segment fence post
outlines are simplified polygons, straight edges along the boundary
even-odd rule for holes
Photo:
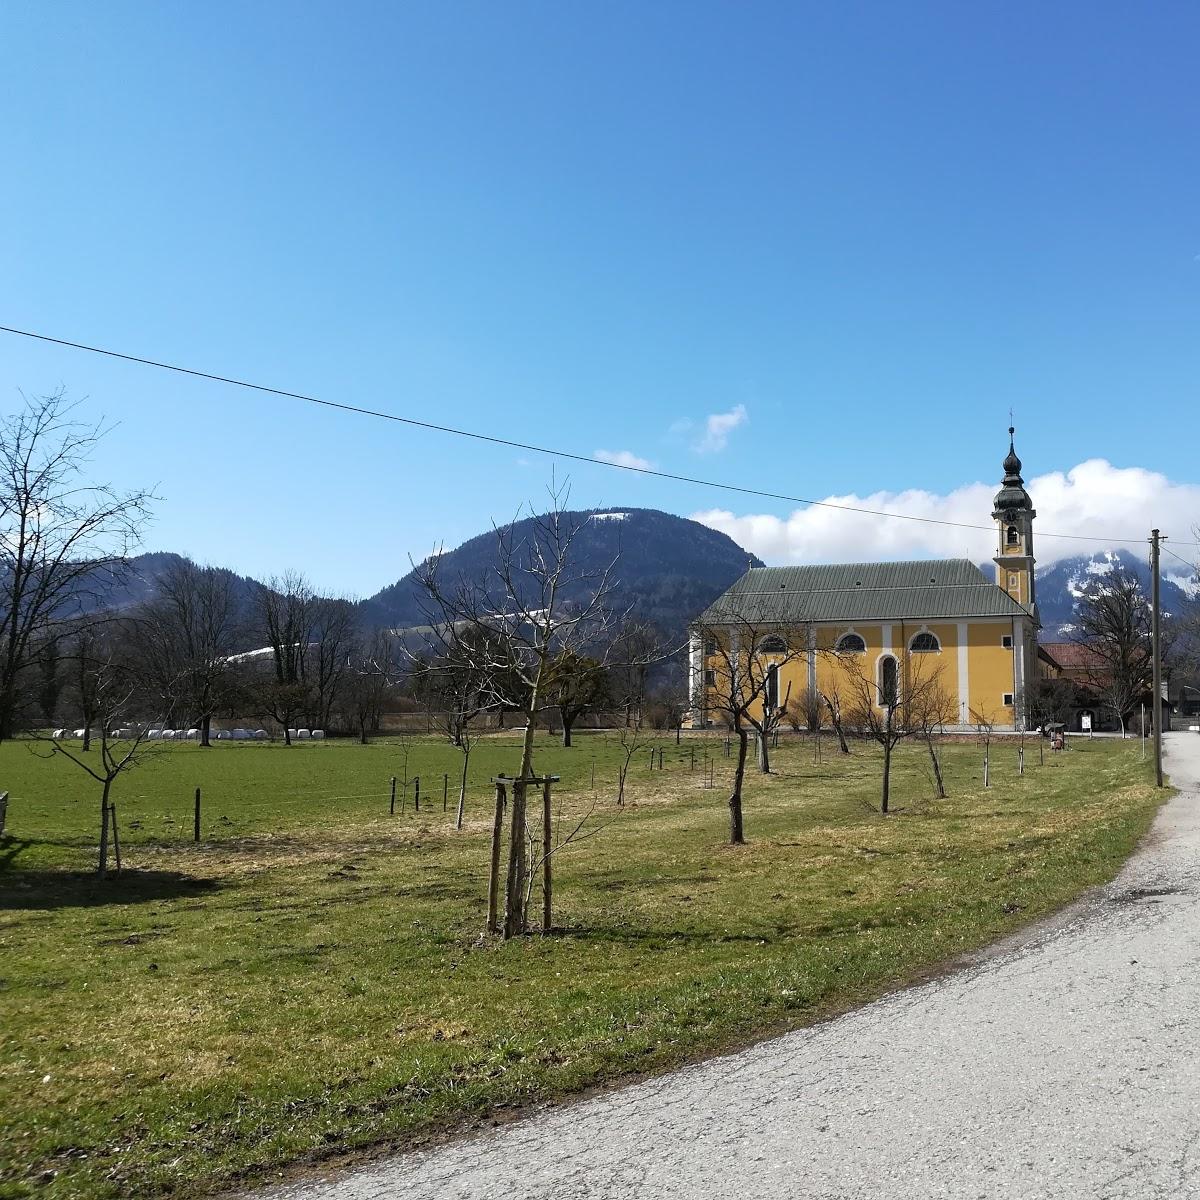
[[[0,794],[0,837],[4,836],[9,795],[7,791]]]
[[[448,796],[448,774],[444,772],[443,779],[443,812],[447,812]]]
[[[414,811],[419,813],[420,795],[420,776],[414,776]]]
[[[593,792],[595,789],[595,758],[593,755],[591,762],[591,788]]]
[[[201,839],[201,787],[196,787],[194,797],[194,835],[193,840],[198,843]]]
[[[1023,777],[1025,770],[1024,751],[1024,747],[1020,746],[1018,755],[1019,761],[1019,774]]]
[[[390,814],[394,816],[395,810],[397,780],[395,776],[392,776],[390,782]]]

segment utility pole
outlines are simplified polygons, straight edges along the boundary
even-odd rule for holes
[[[1152,637],[1153,675],[1153,714],[1154,748],[1157,787],[1163,787],[1162,744],[1162,720],[1161,677],[1162,673],[1161,654],[1160,552],[1160,532],[1157,528],[1151,531]]]

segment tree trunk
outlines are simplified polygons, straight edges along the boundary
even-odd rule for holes
[[[98,866],[97,874],[100,879],[106,878],[107,870],[108,848],[109,836],[108,801],[112,779],[106,779],[103,786],[102,796],[101,821]]]
[[[90,720],[85,720],[82,743],[82,752],[89,752],[91,748],[91,737]]]
[[[513,795],[510,818],[509,859],[506,883],[505,912],[503,936],[507,940],[526,933],[525,899],[526,895],[526,795],[527,783],[524,777],[513,781]]]
[[[833,703],[826,698],[826,704],[829,710],[831,719],[831,724],[838,738],[840,752],[844,754],[849,754],[849,748],[844,733],[839,710],[835,707]]]
[[[564,748],[569,748],[572,744],[572,730],[574,718],[568,719],[567,714],[561,714],[562,724],[562,744]]]
[[[946,798],[944,783],[939,759],[934,746],[932,738],[927,738],[927,745],[930,756],[935,778],[936,790],[937,798]]]
[[[881,812],[886,815],[889,811],[890,779],[890,771],[892,751],[891,737],[889,733],[884,743],[884,759],[882,783]]]
[[[738,754],[732,791],[729,799],[730,819],[730,844],[745,844],[744,832],[742,800],[742,790],[748,753],[748,733],[744,728],[738,728]]]
[[[6,680],[0,690],[0,742],[9,740],[13,737],[15,706],[15,682]]]
[[[501,852],[501,843],[505,801],[505,785],[496,783],[494,816],[492,833],[488,893],[488,910],[487,927],[490,932],[497,932],[499,928],[498,913],[499,868]]]
[[[205,713],[201,720],[200,731],[201,729],[200,744],[201,747],[211,747],[211,714]]]
[[[470,751],[468,747],[463,753],[462,769],[460,781],[460,789],[456,814],[456,830],[462,830],[465,814],[465,799],[467,787],[467,779]]]
[[[757,731],[758,753],[757,757],[759,769],[761,773],[770,773],[770,763],[768,743],[769,735],[765,727]]]

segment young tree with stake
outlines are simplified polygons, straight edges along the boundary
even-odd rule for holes
[[[551,488],[551,511],[532,518],[527,536],[518,535],[516,523],[496,530],[496,563],[486,580],[446,579],[440,569],[441,556],[434,554],[415,570],[432,639],[442,652],[471,663],[494,682],[499,703],[523,713],[526,723],[509,809],[510,831],[503,934],[507,939],[527,932],[526,889],[529,867],[526,845],[527,788],[534,783],[533,762],[536,719],[544,704],[555,658],[564,653],[604,644],[614,563],[600,569],[578,568],[572,564],[572,547],[581,523],[565,511],[566,490]]]
[[[146,741],[149,726],[134,719],[134,714],[144,704],[142,683],[110,634],[97,640],[84,668],[90,677],[88,690],[92,698],[96,726],[92,741],[92,750],[99,749],[99,755],[90,754],[86,757],[65,739],[39,739],[50,748],[48,757],[60,756],[75,765],[101,785],[101,802],[97,875],[104,879],[108,865],[109,827],[112,789],[119,776],[144,762],[159,749]]]

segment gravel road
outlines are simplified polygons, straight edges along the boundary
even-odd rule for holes
[[[931,1198],[1200,1198],[1200,736],[1180,732],[1167,737],[1167,769],[1181,793],[1160,813],[1150,837],[1113,884],[1040,929],[1029,930],[946,977],[894,994],[838,1019],[646,1082],[545,1111],[471,1139],[357,1168],[331,1179],[313,1179],[254,1193],[253,1200],[404,1200],[475,1198],[803,1198],[807,1200],[927,1200]]]

